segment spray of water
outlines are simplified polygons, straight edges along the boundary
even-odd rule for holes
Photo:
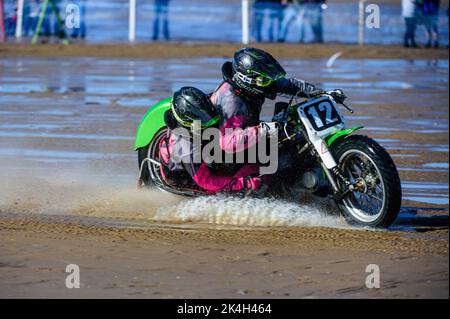
[[[248,226],[318,226],[343,228],[348,227],[344,220],[330,214],[324,206],[292,203],[281,200],[238,198],[225,195],[193,198],[184,198],[161,192],[155,189],[137,190],[134,186],[134,180],[133,176],[117,177],[107,179],[85,171],[81,172],[59,172],[38,177],[11,175],[2,177],[2,182],[0,186],[0,212],[88,216],[106,218],[137,219],[144,219],[161,223],[185,223],[219,225]]]
[[[270,198],[264,199],[244,198],[222,196],[201,197],[182,201],[174,205],[161,207],[157,211],[153,219],[164,222],[171,221],[198,223],[205,223],[223,225],[250,226],[313,226],[336,227],[343,228],[348,227],[345,221],[340,218],[331,215],[325,211],[324,207],[309,205],[303,205]]]

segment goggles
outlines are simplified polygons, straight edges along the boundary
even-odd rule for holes
[[[260,87],[266,87],[271,85],[274,81],[271,79],[263,76],[259,76],[254,80],[256,81],[256,85]]]
[[[260,75],[255,78],[252,78],[243,74],[239,72],[238,72],[233,75],[243,82],[248,84],[253,85],[260,87],[267,87],[274,83],[274,82],[279,79],[273,80],[266,76],[264,76]],[[278,78],[281,78],[285,75],[282,75]]]

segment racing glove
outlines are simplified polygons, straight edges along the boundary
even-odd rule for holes
[[[311,97],[315,97],[323,94],[327,94],[327,92],[323,90],[322,90],[318,89],[320,90],[315,90],[307,93],[311,99]]]
[[[328,94],[332,96],[337,103],[343,103],[347,97],[341,89],[337,89],[327,92]]]

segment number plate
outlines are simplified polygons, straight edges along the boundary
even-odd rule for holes
[[[324,96],[306,103],[298,107],[298,111],[303,122],[308,129],[314,131],[317,135],[322,136],[327,135],[343,128],[344,128],[344,119],[337,107],[335,102],[330,97]]]

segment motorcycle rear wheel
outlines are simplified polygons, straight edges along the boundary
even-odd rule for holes
[[[153,184],[158,187],[162,186],[158,182],[161,178],[160,167],[150,162],[144,162],[144,160],[148,158],[159,162],[159,145],[161,140],[167,132],[165,128],[158,131],[155,135],[151,142],[146,146],[138,149],[138,160],[139,170],[142,166],[141,176],[140,177],[146,187],[150,186]]]
[[[392,159],[385,149],[372,139],[368,137],[360,135],[353,135],[336,142],[332,147],[332,151],[334,156],[338,163],[339,167],[346,178],[353,183],[358,182],[358,190],[350,193],[344,198],[336,203],[343,215],[350,224],[380,228],[389,227],[397,217],[400,210],[402,193],[400,179],[395,165]],[[343,189],[342,182],[338,185]]]

